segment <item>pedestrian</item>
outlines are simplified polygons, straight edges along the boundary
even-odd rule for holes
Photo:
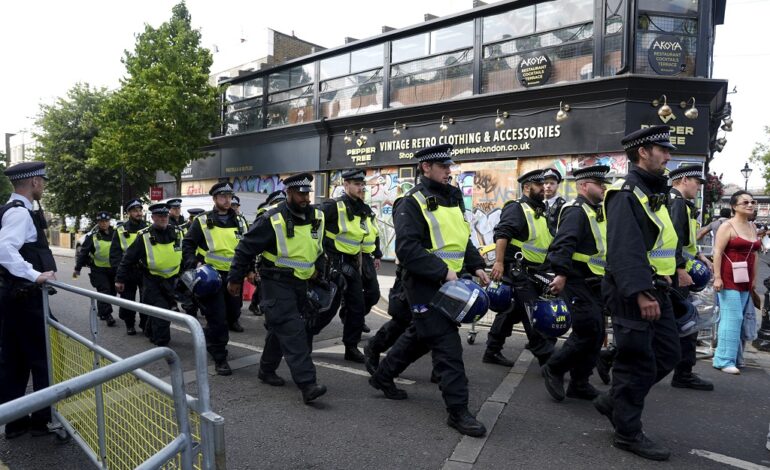
[[[343,329],[344,359],[352,362],[365,363],[365,357],[357,347],[365,325],[364,316],[379,299],[379,288],[376,272],[380,265],[379,236],[371,207],[364,202],[365,184],[365,171],[357,169],[342,172],[345,194],[322,205],[320,209],[324,212],[326,223],[324,249],[333,270],[337,274],[331,279],[337,284],[343,299],[340,316],[344,323]]]
[[[610,181],[605,177],[611,168],[602,164],[573,170],[578,195],[575,200],[565,204],[561,210],[556,235],[549,248],[547,260],[556,276],[550,285],[551,293],[561,296],[569,308],[572,319],[571,333],[560,349],[554,353],[542,368],[542,372],[547,390],[556,401],[563,401],[565,397],[592,400],[598,396],[598,392],[588,381],[596,362],[604,339],[603,301],[601,297],[601,282],[606,268],[606,221],[604,217],[602,203],[606,186]],[[564,390],[564,375],[569,371],[571,378],[566,394]]]
[[[42,209],[33,210],[33,203],[41,200],[47,181],[44,163],[32,161],[15,164],[4,171],[13,186],[13,192],[5,205],[0,208],[0,296],[2,300],[0,366],[0,405],[24,396],[31,375],[34,392],[49,387],[45,331],[45,316],[41,289],[46,281],[55,280],[56,264],[45,234],[46,224]],[[28,415],[5,424],[5,439],[13,439],[30,431],[33,436],[41,436],[48,433],[48,424],[51,419],[51,407],[45,407]]]
[[[214,294],[198,299],[200,308],[207,321],[206,335],[207,349],[215,362],[215,369],[218,375],[231,375],[232,371],[227,361],[227,345],[229,341],[229,330],[242,332],[243,328],[237,319],[240,314],[241,300],[228,294],[225,281],[230,270],[236,245],[248,230],[231,206],[233,187],[229,182],[220,182],[213,185],[209,192],[213,199],[214,209],[196,217],[183,241],[183,265],[185,269],[194,269],[205,263],[211,265],[220,275],[223,281],[221,289]]]
[[[276,190],[268,195],[265,201],[259,204],[256,217],[254,222],[255,224],[258,218],[268,210],[276,206],[280,203],[286,200],[286,193],[282,190]],[[256,263],[258,258],[255,262],[255,271],[253,280],[254,290],[249,308],[252,313],[257,316],[261,316],[262,312],[259,308],[259,303],[261,299],[260,289],[261,285],[258,272],[256,272]]]
[[[561,173],[554,168],[548,168],[543,171],[543,185],[544,201],[546,209],[546,216],[548,223],[549,230],[553,236],[555,235],[561,209],[567,201],[558,194],[559,187],[563,179]]]
[[[116,268],[120,265],[123,256],[136,239],[139,231],[147,226],[144,216],[142,201],[135,198],[126,203],[124,208],[129,218],[115,230],[110,249],[110,265]],[[136,269],[127,273],[123,280],[124,287],[123,291],[118,293],[120,298],[135,302],[137,292],[139,292],[141,303],[141,287],[142,275],[141,270]],[[119,307],[119,318],[124,321],[126,328],[126,334],[130,336],[136,335],[135,322],[137,313],[124,307]],[[147,321],[147,315],[139,313],[139,326],[146,335],[150,333],[146,331]]]
[[[169,208],[167,203],[157,203],[149,207],[153,223],[137,233],[137,241],[129,247],[118,266],[115,281],[115,289],[121,293],[125,287],[125,281],[137,270],[142,271],[142,303],[169,310],[178,311],[175,293],[182,259],[182,245],[183,231],[169,222]],[[157,346],[167,346],[170,341],[170,321],[150,316],[148,323],[150,341]]]
[[[326,393],[326,387],[317,383],[316,369],[312,361],[308,333],[305,322],[308,311],[307,295],[308,289],[308,280],[316,274],[316,263],[323,252],[324,214],[310,205],[313,176],[307,172],[285,178],[283,182],[287,192],[287,199],[260,216],[237,246],[228,280],[227,288],[231,296],[239,296],[244,279],[252,268],[255,257],[261,255],[258,269],[263,289],[260,308],[264,315],[267,331],[258,376],[261,381],[273,386],[283,386],[286,381],[275,373],[282,359],[285,358],[295,383],[301,391],[304,403],[309,403]]]
[[[79,277],[84,266],[90,267],[89,279],[92,286],[100,293],[111,296],[116,296],[114,284],[115,280],[115,269],[110,262],[110,249],[114,235],[114,230],[110,224],[111,214],[105,211],[100,211],[96,217],[97,224],[86,236],[77,255],[73,274],[73,278]],[[99,318],[105,321],[109,327],[114,326],[116,322],[112,315],[113,309],[111,303],[98,301],[97,305]]]
[[[646,396],[653,385],[663,379],[680,360],[679,340],[668,290],[676,270],[676,254],[677,236],[666,205],[668,198],[668,183],[665,171],[674,147],[670,142],[669,126],[654,126],[633,132],[621,139],[631,166],[627,177],[614,183],[605,194],[607,229],[607,268],[602,287],[603,297],[611,312],[613,329],[617,351],[612,370],[612,385],[609,395],[601,394],[593,401],[597,410],[608,418],[615,429],[613,446],[652,460],[667,460],[671,453],[666,447],[648,438],[643,431],[641,417]]]
[[[465,435],[480,437],[486,434],[486,428],[468,411],[468,383],[462,357],[462,346],[457,324],[448,317],[429,305],[443,282],[457,280],[459,273],[465,272],[477,275],[483,285],[490,281],[484,271],[485,263],[470,239],[470,228],[464,217],[465,212],[462,191],[449,184],[452,162],[451,155],[453,147],[449,145],[439,145],[418,150],[414,156],[418,161],[419,183],[395,203],[393,212],[396,237],[396,253],[402,269],[402,284],[413,315],[413,322],[399,338],[379,365],[369,382],[373,387],[384,392],[386,398],[397,400],[408,398],[406,392],[396,387],[394,381],[408,366],[431,351],[434,369],[440,379],[440,388],[448,413],[447,424]]]
[[[677,298],[672,297],[672,305],[680,305],[683,310],[687,308],[688,298],[693,281],[689,273],[696,259],[713,271],[712,263],[698,250],[696,239],[698,229],[697,220],[697,210],[693,201],[705,182],[702,165],[684,165],[670,172],[669,177],[673,185],[669,195],[669,212],[678,237],[676,256],[676,275],[672,278],[673,288],[679,292],[673,293]],[[698,331],[680,338],[681,361],[675,367],[671,383],[672,387],[708,391],[713,390],[714,384],[691,371],[696,363],[696,350]]]
[[[732,213],[731,209],[727,208],[720,209],[718,218],[712,221],[698,231],[696,239],[700,240],[707,234],[711,235],[712,246],[716,236],[719,226],[731,217]]]
[[[512,368],[514,362],[502,355],[502,351],[506,338],[511,336],[514,323],[520,322],[524,325],[528,340],[527,348],[534,354],[541,366],[545,364],[553,352],[556,338],[547,338],[531,326],[527,311],[538,299],[538,292],[532,281],[523,274],[513,277],[511,271],[518,253],[523,257],[519,262],[526,268],[542,270],[546,261],[547,250],[553,239],[548,227],[544,202],[543,170],[533,170],[520,176],[518,180],[521,186],[521,197],[517,200],[507,202],[503,208],[499,221],[494,230],[495,248],[495,260],[490,276],[493,280],[513,283],[513,291],[514,301],[510,309],[497,313],[488,334],[486,350],[482,358],[483,362]]]
[[[717,293],[720,309],[720,316],[717,333],[718,341],[712,364],[716,368],[730,374],[740,374],[737,364],[740,347],[745,305],[752,300],[752,292],[756,293],[756,285],[758,265],[756,253],[761,247],[756,228],[750,221],[757,203],[749,192],[741,190],[734,193],[729,200],[734,216],[721,225],[717,233],[714,245],[714,289]]]
[[[181,214],[181,210],[182,200],[178,198],[174,198],[167,201],[166,203],[169,209],[169,224],[178,227],[183,227],[186,223],[184,216]]]

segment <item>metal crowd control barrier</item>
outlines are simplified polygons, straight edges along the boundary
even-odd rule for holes
[[[98,467],[113,469],[136,468],[179,468],[222,469],[226,468],[223,418],[211,410],[205,341],[203,330],[198,320],[190,316],[76,287],[56,281],[48,281],[49,285],[90,299],[90,320],[91,340],[87,339],[51,318],[49,293],[43,288],[43,301],[47,325],[45,329],[49,369],[49,379],[52,386],[58,386],[126,361],[99,345],[97,300],[186,326],[192,335],[197,391],[197,398],[184,394],[186,431],[191,440],[191,466],[185,466],[185,453],[168,462],[162,457],[175,455],[180,448],[180,419],[174,398],[177,386],[173,377],[171,385],[142,370],[131,370],[129,374],[83,388],[83,392],[56,402],[52,410],[54,421],[62,425]]]
[[[165,359],[171,370],[173,404],[176,420],[177,435],[165,446],[137,467],[152,469],[161,467],[179,454],[178,466],[184,469],[192,469],[193,444],[187,410],[187,402],[185,398],[183,373],[179,358],[173,350],[164,347],[149,350],[62,382],[4,404],[0,406],[0,422],[4,423],[18,419],[40,409],[66,400],[74,395],[89,389],[101,387],[104,383],[133,371],[138,368],[161,359]]]

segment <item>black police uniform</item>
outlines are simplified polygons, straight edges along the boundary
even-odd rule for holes
[[[561,348],[553,354],[546,364],[548,371],[559,378],[569,371],[572,378],[566,395],[575,398],[592,399],[596,397],[596,390],[587,382],[596,363],[604,338],[604,326],[603,303],[601,297],[601,283],[602,277],[592,272],[586,263],[571,259],[574,253],[592,254],[598,252],[588,217],[582,206],[587,205],[597,212],[597,219],[603,218],[601,204],[595,205],[582,196],[578,196],[575,201],[563,206],[556,235],[549,248],[547,258],[553,273],[566,276],[566,282],[560,296],[567,303],[572,319],[571,333]]]
[[[115,267],[97,267],[92,257],[95,251],[94,237],[100,242],[111,243],[115,235],[115,231],[111,226],[105,231],[100,230],[97,226],[87,234],[78,253],[74,270],[78,274],[84,266],[88,266],[90,270],[89,275],[89,279],[92,286],[100,293],[112,296],[116,296],[115,285]],[[115,322],[112,316],[113,309],[111,304],[104,302],[98,301],[97,304],[99,318],[108,322],[108,326],[113,326]]]
[[[182,233],[178,227],[169,224],[164,230],[160,230],[156,226],[152,225],[141,230],[135,243],[130,246],[123,257],[118,267],[115,279],[119,283],[125,283],[138,269],[142,274],[141,294],[142,303],[174,311],[179,311],[175,294],[178,275],[167,278],[151,274],[146,264],[147,255],[146,246],[142,239],[145,233],[149,233],[151,238],[151,244],[174,244],[175,251],[181,251]],[[167,346],[170,341],[170,321],[154,317],[149,317],[147,327],[150,339],[156,346]]]
[[[514,365],[500,355],[506,339],[511,336],[514,324],[519,322],[523,324],[528,340],[527,348],[535,355],[542,366],[553,352],[556,338],[546,338],[532,327],[528,317],[525,305],[535,302],[538,297],[538,293],[531,281],[522,277],[517,279],[512,279],[514,303],[510,309],[502,312],[498,312],[488,333],[487,346],[484,360],[509,366]],[[500,219],[494,230],[494,240],[503,239],[509,240],[513,239],[524,240],[529,239],[529,231],[526,219],[521,203],[526,203],[536,212],[535,217],[543,217],[545,213],[545,207],[543,203],[523,195],[519,200],[508,203],[503,207]],[[504,263],[504,273],[510,273],[515,260],[514,256],[522,250],[509,243],[506,248]],[[530,264],[523,258],[521,264],[539,268],[540,266]]]
[[[468,398],[468,388],[462,356],[462,347],[457,325],[440,312],[429,308],[423,313],[413,313],[414,320],[399,338],[379,365],[370,382],[374,387],[383,389],[387,396],[393,392],[393,379],[398,376],[411,364],[427,353],[432,352],[434,370],[440,378],[440,389],[451,418],[458,413],[467,412]],[[394,217],[396,240],[396,253],[403,269],[401,278],[409,306],[428,305],[446,277],[449,267],[441,259],[426,250],[432,246],[430,232],[419,205],[411,195],[420,190],[427,197],[434,197],[437,204],[444,207],[458,207],[464,212],[463,196],[459,188],[439,183],[426,178],[420,178],[420,182],[394,205]],[[484,268],[486,264],[469,238],[464,257],[464,269],[471,273]],[[406,394],[401,391],[402,399]]]
[[[0,403],[5,403],[24,396],[31,373],[34,392],[49,386],[45,333],[45,320],[41,287],[33,281],[12,275],[5,267],[0,265],[0,298],[2,302],[0,324]],[[18,250],[22,258],[38,272],[57,271],[56,264],[45,234],[47,226],[42,210],[34,211],[26,209],[23,202],[17,199],[0,206],[0,231],[3,218],[8,211],[22,209],[28,212],[36,232],[36,241],[24,243]],[[51,419],[50,407],[46,407],[31,414],[6,424],[5,431],[7,437],[22,435],[28,428],[35,434],[47,433],[47,424]],[[44,164],[39,162],[24,162],[5,169],[5,174],[12,180],[45,175]]]
[[[264,350],[260,359],[260,368],[259,375],[262,380],[269,376],[273,378],[283,356],[286,360],[293,380],[303,392],[311,387],[316,387],[316,370],[311,358],[306,322],[308,281],[297,278],[292,269],[278,266],[263,256],[258,266],[262,287],[262,296],[260,308],[264,315],[267,329]],[[315,209],[309,205],[301,211],[290,208],[286,202],[282,202],[275,207],[267,211],[264,216],[259,217],[237,246],[228,281],[239,285],[252,268],[254,259],[263,252],[278,253],[277,242],[270,218],[274,214],[281,213],[286,224],[287,237],[293,237],[293,230],[289,231],[289,225],[294,227],[312,225],[311,235],[315,237],[322,237],[319,220],[315,219],[314,214]],[[276,385],[283,384],[280,379]]]
[[[142,274],[140,269],[135,269],[126,274],[124,281],[125,286],[123,291],[118,297],[128,300],[135,301],[137,292],[139,292],[141,302],[141,290]],[[118,230],[115,230],[110,250],[110,264],[115,267],[119,266],[124,254],[119,237],[122,235]],[[119,311],[119,318],[124,321],[129,333],[133,330],[135,324],[136,312],[120,306]],[[148,226],[147,222],[143,220],[136,222],[130,219],[123,223],[126,233],[135,233]],[[139,327],[144,330],[148,319],[147,315],[139,313]]]
[[[666,177],[654,175],[632,165],[622,190],[609,193],[605,201],[607,224],[607,255],[608,269],[602,286],[604,299],[611,311],[617,354],[613,366],[610,411],[616,432],[616,439],[620,436],[627,439],[641,439],[642,424],[641,419],[645,398],[652,386],[667,375],[680,359],[679,340],[669,296],[665,288],[661,286],[662,279],[657,279],[659,288],[654,283],[654,274],[647,257],[658,236],[658,229],[649,219],[633,191],[634,186],[646,195],[666,199],[668,189]],[[646,292],[657,300],[661,314],[657,321],[646,321],[641,318],[637,300],[638,293]]]
[[[261,203],[257,206],[257,213],[255,217],[254,223],[272,206],[286,200],[286,193],[282,190],[276,190],[268,195],[265,201]],[[261,316],[262,312],[259,308],[259,303],[261,299],[260,289],[261,291],[261,283],[259,279],[256,279],[254,285],[254,289],[249,309],[254,315]]]
[[[364,318],[373,305],[377,303],[380,295],[376,272],[373,265],[372,255],[361,252],[357,255],[350,255],[339,252],[335,246],[334,240],[328,237],[324,237],[324,248],[332,267],[337,273],[335,280],[342,292],[343,302],[340,315],[344,322],[343,333],[343,343],[346,348],[346,359],[352,359],[351,354],[355,355],[356,359],[361,360],[360,353],[356,354],[358,344],[361,338],[364,325]],[[326,230],[335,234],[339,232],[337,201],[343,201],[346,207],[349,222],[360,216],[363,220],[374,217],[372,210],[364,201],[356,199],[345,194],[336,199],[325,203],[319,208],[324,212]],[[382,257],[379,247],[379,236],[375,242],[376,250],[373,255],[378,258]]]
[[[371,339],[367,343],[364,349],[364,353],[366,358],[366,367],[370,374],[374,374],[379,364],[379,356],[393,346],[401,335],[406,331],[412,321],[412,315],[401,278],[403,273],[403,269],[399,264],[396,269],[396,273],[394,283],[389,291],[388,300],[388,310],[387,312],[391,319],[381,326]]]
[[[562,196],[557,196],[552,202],[545,201],[546,210],[546,214],[549,230],[553,236],[555,235],[559,219],[559,214],[566,201]],[[555,178],[560,185],[562,181],[562,177],[558,170],[550,168],[543,171],[543,179],[551,178]]]

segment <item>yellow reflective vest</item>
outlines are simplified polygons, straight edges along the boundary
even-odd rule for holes
[[[151,231],[151,226],[139,231],[138,233],[144,243],[146,254],[146,265],[150,274],[164,278],[171,278],[179,273],[182,259],[182,251],[181,244],[183,236],[183,231],[174,227],[176,235],[174,241],[167,243],[159,243],[155,241],[154,236]]]
[[[461,206],[449,207],[428,203],[428,198],[433,196],[427,196],[421,191],[415,191],[412,195],[419,205],[423,216],[428,224],[431,240],[431,248],[427,250],[438,257],[454,272],[461,272],[463,267],[465,253],[470,235],[470,227],[464,216]]]
[[[262,253],[262,257],[272,262],[275,266],[292,269],[294,276],[301,280],[308,280],[315,272],[315,262],[323,252],[322,244],[325,220],[323,212],[314,208],[315,221],[311,224],[297,225],[293,226],[294,236],[288,237],[287,226],[281,210],[277,210],[270,215],[270,221],[276,237],[276,252],[267,250]]]
[[[528,238],[524,241],[513,238],[510,240],[510,244],[519,248],[527,261],[534,264],[542,264],[546,258],[548,248],[553,238],[548,226],[547,218],[545,215],[537,216],[534,210],[530,205],[525,202],[519,201],[512,201],[508,203],[518,203],[522,208],[527,223],[528,233]]]
[[[564,209],[568,206],[579,206],[586,214],[597,251],[594,253],[582,253],[576,252],[572,254],[572,259],[586,264],[591,272],[598,275],[603,276],[607,265],[606,260],[606,219],[601,216],[601,222],[598,218],[595,209],[588,204],[575,200],[565,204]]]
[[[90,235],[92,239],[94,250],[90,255],[93,261],[94,266],[102,268],[110,268],[111,266],[109,256],[112,238],[102,240],[99,236],[99,231],[98,227],[92,231]]]
[[[374,252],[374,241],[377,236],[377,230],[370,218],[358,215],[353,216],[352,220],[349,220],[347,206],[343,200],[336,201],[337,215],[337,225],[338,233],[334,233],[330,231],[325,231],[325,236],[334,241],[335,249],[341,253],[352,255],[356,255],[362,251],[369,253]],[[364,249],[365,241],[367,249],[371,248],[369,252]]]
[[[685,268],[688,272],[692,267],[694,260],[697,259],[698,250],[696,238],[700,226],[697,220],[693,216],[693,210],[691,206],[685,202],[687,208],[688,222],[688,238],[682,247],[682,256],[687,260]],[[671,197],[677,197],[682,198],[682,196],[671,193]]]
[[[237,215],[238,227],[219,227],[210,222],[211,212],[206,212],[195,219],[200,225],[203,234],[207,244],[208,250],[204,252],[204,262],[210,265],[218,271],[229,271],[233,258],[236,247],[243,235],[248,229],[245,218]]]
[[[128,248],[136,240],[138,232],[128,232],[123,226],[119,226],[116,230],[118,234],[121,250],[125,253]]]

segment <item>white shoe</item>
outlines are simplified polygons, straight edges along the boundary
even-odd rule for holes
[[[730,366],[719,369],[723,372],[730,374],[739,375],[740,371],[737,367],[733,366]]]

